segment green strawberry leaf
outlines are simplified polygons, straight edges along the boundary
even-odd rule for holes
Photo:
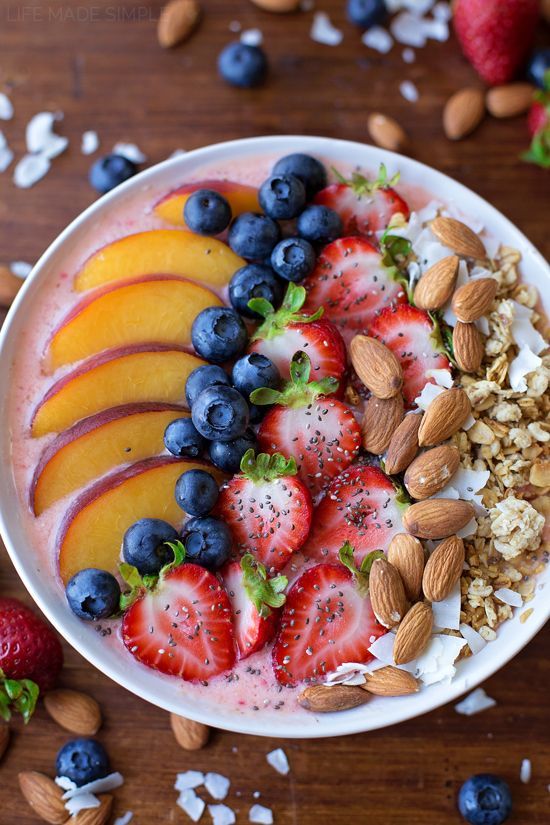
[[[180,566],[185,560],[186,551],[184,546],[181,541],[177,540],[173,542],[164,542],[172,551],[174,555],[174,559],[162,567],[158,575],[141,575],[135,566],[129,564],[124,562],[119,564],[119,572],[124,581],[129,585],[129,590],[121,594],[119,602],[119,608],[122,613],[126,610],[146,591],[154,591],[161,579],[169,572],[176,567]]]
[[[310,323],[319,319],[323,314],[325,308],[321,307],[314,313],[310,315],[299,313],[307,297],[305,288],[290,281],[281,306],[277,311],[268,300],[261,298],[253,298],[248,303],[249,308],[256,312],[264,318],[264,322],[259,326],[253,335],[251,340],[269,340],[281,335],[289,324],[296,323]]]
[[[338,389],[339,380],[332,376],[326,377],[316,381],[309,381],[311,370],[311,363],[308,355],[304,351],[299,351],[294,354],[290,366],[290,372],[291,380],[284,383],[282,389],[278,391],[267,388],[260,388],[253,391],[250,395],[250,401],[257,405],[276,404],[289,407],[300,407],[312,402],[319,396],[332,394]]]
[[[286,458],[282,454],[276,453],[272,455],[264,453],[260,453],[256,457],[253,449],[249,449],[244,455],[241,461],[240,467],[242,475],[252,480],[255,484],[259,484],[263,482],[269,482],[281,477],[297,475],[297,466],[294,457]]]
[[[391,234],[391,228],[387,228],[381,237],[380,242],[381,262],[389,277],[393,280],[402,285],[406,292],[409,302],[412,303],[413,289],[408,276],[407,269],[408,258],[411,252],[412,245],[409,240],[398,235]]]
[[[534,135],[529,150],[521,156],[521,159],[527,162],[538,166],[544,169],[550,168],[550,122],[546,127],[542,129]]]
[[[383,163],[380,164],[378,176],[375,180],[370,180],[358,171],[354,171],[349,179],[345,178],[339,171],[332,167],[332,171],[339,183],[350,187],[358,198],[368,195],[374,194],[377,190],[390,188],[394,186],[398,183],[400,177],[400,173],[396,173],[392,178],[388,178],[387,167]]]
[[[242,556],[241,567],[243,571],[243,583],[248,596],[256,608],[261,618],[267,618],[271,612],[271,608],[278,608],[284,605],[286,598],[284,591],[289,583],[287,577],[279,575],[270,579],[268,578],[266,568],[249,553]]]
[[[29,679],[16,680],[7,678],[0,668],[0,717],[6,721],[11,719],[12,712],[17,712],[21,714],[26,725],[28,723],[34,712],[39,695],[39,687],[35,682]]]
[[[357,568],[354,558],[354,549],[349,542],[345,542],[339,552],[339,561],[353,574],[357,589],[360,595],[364,597],[368,594],[369,584],[369,577],[373,562],[377,559],[386,556],[382,550],[374,550],[367,554],[363,560],[359,568]]]
[[[452,329],[447,324],[444,320],[441,312],[437,311],[429,311],[428,313],[433,324],[433,329],[430,335],[430,339],[435,350],[447,357],[455,368],[458,366],[455,357],[452,339],[453,335]]]

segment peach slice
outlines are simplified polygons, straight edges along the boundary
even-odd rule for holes
[[[245,261],[237,255],[222,241],[197,235],[190,232],[170,229],[166,230],[151,230],[125,236],[100,249],[89,258],[75,278],[74,287],[75,291],[84,291],[111,282],[133,279],[140,276],[159,273],[187,278],[219,288],[227,284],[236,270],[245,265]]]
[[[233,217],[248,211],[259,212],[258,192],[255,187],[227,180],[221,180],[209,179],[186,184],[169,193],[157,202],[154,208],[155,213],[161,218],[169,223],[179,226],[186,226],[183,214],[184,207],[189,195],[198,190],[206,188],[218,192],[224,196],[230,204]]]
[[[79,570],[89,567],[96,567],[116,572],[124,532],[136,521],[144,517],[161,518],[176,526],[182,522],[183,512],[175,501],[174,490],[177,479],[185,470],[208,466],[203,462],[191,462],[167,456],[159,456],[132,465],[99,480],[74,500],[62,520],[57,539],[59,571],[64,584]]]
[[[45,395],[34,412],[31,427],[33,437],[40,437],[52,432],[60,432],[82,419],[109,408],[132,403],[155,402],[174,404],[185,404],[185,383],[190,372],[205,362],[181,348],[150,344],[144,344],[110,351],[92,357],[56,382]]]
[[[219,306],[223,304],[213,292],[192,282],[168,276],[157,276],[129,283],[109,285],[99,295],[95,292],[81,301],[60,324],[50,339],[43,366],[52,372],[60,366],[78,361],[103,350],[147,342],[181,346],[189,345],[191,341],[191,327],[196,316],[204,309],[210,306]]]
[[[61,498],[81,488],[120,465],[142,460],[162,453],[164,448],[163,438],[164,430],[173,419],[190,415],[184,409],[175,405],[155,404],[134,404],[108,409],[81,421],[59,435],[45,448],[36,467],[30,489],[30,503],[36,517]]]

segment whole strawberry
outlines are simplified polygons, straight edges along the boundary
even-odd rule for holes
[[[454,27],[464,53],[484,81],[491,86],[501,84],[511,81],[531,48],[540,11],[539,0],[456,0],[454,4]]]
[[[537,165],[543,168],[550,168],[550,69],[545,76],[545,87],[534,94],[534,101],[528,113],[527,124],[532,140],[529,151],[522,156],[523,160]]]

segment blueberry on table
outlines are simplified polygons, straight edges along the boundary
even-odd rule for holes
[[[253,298],[264,298],[276,308],[280,305],[283,293],[282,285],[275,275],[271,267],[265,264],[248,264],[235,272],[229,284],[229,298],[232,305],[241,315],[251,318],[259,318],[259,315],[248,307],[248,302]]]
[[[266,80],[268,69],[268,62],[264,51],[261,47],[248,45],[238,41],[229,44],[223,49],[218,58],[218,69],[222,78],[231,85],[244,88],[250,88],[261,85]]]
[[[366,29],[379,24],[384,20],[387,15],[387,10],[385,0],[347,0],[347,16],[350,21],[361,28]]]
[[[326,244],[335,240],[343,234],[343,223],[338,213],[328,207],[321,205],[309,205],[299,216],[297,222],[297,231],[300,236],[313,243],[322,244]]]
[[[315,266],[316,260],[315,250],[309,241],[303,238],[291,237],[280,241],[273,250],[271,256],[271,264],[276,274],[287,281],[300,282],[312,272]]]
[[[239,472],[241,461],[245,453],[250,449],[256,449],[257,444],[254,432],[249,427],[243,435],[236,438],[230,441],[223,441],[215,440],[209,443],[209,453],[210,459],[215,466],[224,472],[233,474]],[[250,420],[254,422],[255,410],[254,405],[250,405]],[[258,409],[265,413],[265,409],[260,407]]]
[[[228,238],[229,245],[236,254],[248,260],[265,260],[270,255],[272,250],[280,238],[281,232],[278,224],[268,216],[260,213],[246,212],[235,218],[230,228]]]
[[[180,418],[170,422],[166,428],[164,434],[164,443],[167,450],[173,455],[180,457],[196,458],[200,456],[206,447],[205,439],[201,435],[196,429],[190,418]]]
[[[461,814],[470,825],[501,825],[510,815],[512,808],[512,801],[509,787],[505,781],[498,777],[491,774],[479,774],[471,777],[464,783],[460,789],[458,797],[458,807]]]
[[[118,612],[121,591],[119,584],[113,575],[105,570],[94,568],[87,568],[79,571],[71,577],[66,587],[66,597],[71,610],[80,618],[87,621],[93,621],[109,617]]]
[[[259,190],[259,202],[261,207],[268,216],[276,220],[285,220],[295,218],[303,209],[306,202],[306,191],[303,182],[296,176],[289,174],[273,174],[261,186]]]
[[[193,231],[199,234],[210,236],[219,234],[225,230],[231,221],[232,215],[231,208],[227,200],[219,193],[210,189],[198,189],[188,197],[184,207],[184,219],[187,226]]]
[[[223,386],[213,386],[205,389],[198,397],[193,405],[192,414],[193,423],[199,432],[208,440],[215,440],[230,441],[244,434],[249,422],[249,412],[247,403],[241,394],[234,388]]]
[[[188,376],[185,387],[185,393],[188,406],[191,409],[197,397],[206,387],[217,385],[230,385],[230,379],[226,372],[220,367],[216,365],[204,365],[194,369]]]
[[[136,164],[122,155],[114,154],[109,154],[95,161],[90,169],[89,176],[89,181],[92,187],[101,194],[105,194],[135,175],[138,171]]]
[[[230,530],[225,523],[216,518],[208,516],[204,518],[194,518],[188,521],[185,526],[182,541],[186,549],[186,561],[198,564],[212,571],[220,569],[230,556],[232,543]]]
[[[535,85],[542,89],[545,89],[545,73],[550,70],[550,47],[535,49],[529,58],[526,69],[527,79]]]
[[[180,476],[176,483],[175,490],[176,503],[187,513],[192,516],[206,516],[215,507],[219,494],[218,484],[212,475],[205,470],[193,469],[187,471]]]
[[[193,346],[198,355],[207,360],[217,363],[223,363],[240,355],[245,348],[248,340],[248,335],[246,327],[240,316],[234,309],[226,307],[210,307],[201,311],[194,320],[192,327],[191,335]]]
[[[232,382],[234,387],[248,400],[251,392],[256,389],[266,387],[277,389],[281,381],[279,370],[267,356],[252,351],[235,362],[232,372]]]
[[[125,562],[136,567],[141,575],[157,575],[163,566],[171,562],[173,558],[173,553],[166,543],[178,540],[179,536],[177,532],[169,523],[157,518],[142,518],[133,524],[125,533],[123,539],[123,557]]]
[[[305,187],[308,200],[315,194],[327,185],[327,174],[325,168],[321,162],[312,156],[302,153],[293,153],[282,158],[277,161],[273,168],[272,173],[277,175],[288,174],[293,175],[301,180]]]
[[[97,740],[85,738],[77,738],[66,743],[59,751],[56,758],[56,775],[69,778],[79,787],[93,781],[107,776],[111,772],[109,758],[104,748]]]

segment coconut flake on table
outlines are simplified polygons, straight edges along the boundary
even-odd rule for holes
[[[343,35],[342,31],[335,27],[332,23],[328,15],[324,12],[315,13],[310,33],[311,39],[319,43],[330,46],[337,46],[343,41]]]
[[[433,17],[439,20],[443,20],[450,21],[452,18],[452,10],[450,4],[447,2],[437,2],[432,10]]]
[[[50,161],[47,157],[39,154],[27,154],[22,157],[15,167],[13,174],[13,182],[19,188],[30,188],[47,174],[51,166]]]
[[[220,800],[225,799],[229,791],[230,785],[230,780],[226,777],[218,773],[212,772],[208,772],[205,776],[203,784],[207,791],[213,799]]]
[[[147,157],[139,148],[135,143],[118,142],[114,146],[112,152],[115,154],[123,156],[128,160],[136,164],[144,163],[147,159]]]
[[[63,795],[62,799],[67,800],[84,793],[105,793],[120,787],[124,782],[123,776],[118,772],[114,772],[104,777],[94,780],[79,787],[67,790]]]
[[[511,388],[516,392],[525,392],[527,389],[526,377],[537,369],[542,365],[542,359],[537,355],[528,347],[525,346],[520,348],[518,355],[509,363],[508,376]]]
[[[514,316],[511,327],[511,333],[514,341],[520,349],[524,347],[529,348],[536,356],[547,347],[546,343],[541,335],[532,324],[531,319],[533,312],[531,309],[512,300],[514,312]]]
[[[462,715],[471,716],[496,706],[497,702],[493,698],[489,697],[483,688],[478,688],[471,693],[455,706],[455,711]]]
[[[133,818],[133,812],[129,811],[121,816],[116,818],[113,825],[129,825]]]
[[[9,147],[5,136],[0,129],[0,173],[4,172],[12,162],[14,155],[13,151]]]
[[[92,130],[88,130],[82,134],[81,143],[81,150],[82,154],[87,155],[93,154],[98,149],[100,144],[99,139],[97,132]]]
[[[23,261],[15,261],[10,263],[10,270],[17,278],[25,279],[30,273],[32,271],[33,265],[27,262]]]
[[[433,620],[434,629],[442,630],[458,630],[460,626],[461,592],[459,580],[449,595],[444,599],[438,602],[432,602]]]
[[[527,758],[522,760],[520,768],[520,780],[523,784],[527,784],[530,782],[532,774],[532,768],[531,761]]]
[[[405,63],[410,64],[415,63],[416,57],[414,50],[410,48],[405,48],[402,52],[402,58]]]
[[[182,791],[196,788],[204,784],[205,776],[203,772],[192,770],[189,771],[178,773],[174,787],[176,791]]]
[[[522,597],[519,593],[508,588],[501,588],[494,591],[493,595],[503,603],[515,608],[523,606],[523,601]]]
[[[206,806],[205,802],[199,797],[197,795],[193,789],[189,788],[182,791],[177,799],[176,803],[187,815],[193,822],[198,822],[202,816],[203,813]]]
[[[273,814],[271,809],[255,803],[250,809],[249,814],[249,821],[258,825],[273,825]]]
[[[452,679],[457,671],[453,664],[467,641],[462,638],[435,634],[431,639],[427,647],[416,661],[415,674],[424,684],[429,685]]]
[[[391,20],[390,30],[395,40],[404,45],[419,48],[424,46],[426,42],[426,36],[420,23],[418,16],[408,11],[403,11]]]
[[[14,113],[14,108],[12,103],[9,97],[4,93],[0,93],[0,120],[12,120]]]
[[[426,39],[431,39],[440,42],[444,42],[448,40],[449,36],[449,27],[448,22],[442,19],[424,19],[419,22],[420,28]]]
[[[387,54],[392,48],[394,43],[393,39],[387,30],[380,26],[372,26],[362,34],[361,40],[364,45],[382,54]]]
[[[419,98],[419,94],[418,90],[416,86],[411,80],[406,80],[400,83],[399,90],[404,99],[408,101],[413,103],[417,102]]]
[[[101,804],[100,800],[92,793],[84,793],[67,800],[65,803],[65,808],[71,816],[74,816],[83,810],[93,809],[99,807]]]
[[[282,748],[278,748],[267,754],[266,758],[269,765],[282,775],[286,775],[289,773],[290,769],[289,763],[286,754]]]
[[[212,819],[213,825],[234,825],[236,819],[234,811],[229,806],[222,804],[217,805],[209,805],[208,810]]]
[[[33,116],[26,126],[26,143],[27,149],[30,154],[38,154],[50,160],[56,157],[66,149],[69,143],[68,138],[58,135],[54,132],[54,127],[55,123],[63,118],[63,113],[46,112],[40,112]]]
[[[234,20],[229,23],[229,27],[228,27],[231,32],[236,33],[240,32],[242,28],[242,26],[240,22],[236,20]]]
[[[263,41],[263,35],[262,31],[258,28],[253,28],[242,31],[240,37],[240,41],[245,44],[251,46],[260,46]]]

